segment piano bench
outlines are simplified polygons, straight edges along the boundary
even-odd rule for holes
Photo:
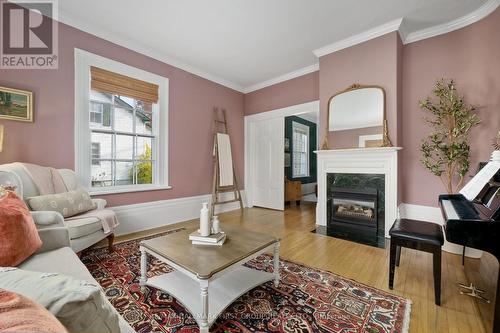
[[[391,236],[390,245],[389,285],[389,289],[393,290],[395,267],[399,266],[401,251],[401,247],[404,247],[431,253],[433,254],[433,270],[434,280],[435,304],[440,306],[441,284],[441,248],[444,243],[444,237],[442,229],[440,225],[434,223],[408,219],[397,219],[389,231],[389,235]]]

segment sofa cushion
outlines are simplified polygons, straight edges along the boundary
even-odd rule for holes
[[[102,223],[97,217],[84,217],[86,218],[66,220],[64,223],[68,228],[70,239],[74,239],[86,236],[98,231],[103,230]]]
[[[51,251],[35,254],[22,263],[22,264],[17,267],[26,270],[41,272],[52,272],[72,276],[72,277],[91,282],[95,282],[91,274],[70,247],[63,247]]]
[[[42,246],[42,242],[39,236],[34,222],[25,203],[13,192],[7,191],[0,199],[0,266],[16,266],[22,262],[36,251]]]
[[[50,312],[40,305],[26,297],[22,295],[12,292],[6,290],[0,289],[0,332],[27,332],[50,333],[66,333],[67,331],[61,323]]]
[[[77,190],[55,194],[51,194],[32,197],[27,198],[26,200],[31,209],[35,211],[55,211],[60,213],[65,217],[69,217],[89,211],[96,208],[95,204],[91,199],[89,193],[83,189],[79,189]]]
[[[13,268],[0,268],[0,288],[9,290],[23,295],[39,303],[52,313],[70,332],[84,333],[89,332],[116,333],[120,332],[118,315],[101,291],[100,286],[94,281],[83,280],[56,273],[44,273]]]
[[[21,264],[19,267],[26,270],[41,272],[53,272],[68,275],[79,279],[97,283],[84,265],[70,247],[63,247],[58,249],[37,254],[32,256]],[[119,322],[121,333],[136,333],[120,315]]]

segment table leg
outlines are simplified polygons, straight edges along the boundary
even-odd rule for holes
[[[200,329],[200,333],[208,333],[209,331],[208,319],[209,311],[209,298],[208,287],[209,285],[208,280],[204,279],[206,280],[199,280],[201,292],[202,311],[201,318]]]
[[[280,242],[276,242],[274,246],[274,253],[273,257],[274,265],[274,273],[275,277],[274,282],[275,287],[278,287],[279,283],[280,276],[279,269],[279,254]]]
[[[141,275],[139,280],[141,288],[145,288],[145,285],[147,281],[147,252],[143,249],[142,248],[140,249],[141,255],[141,261],[140,263]]]

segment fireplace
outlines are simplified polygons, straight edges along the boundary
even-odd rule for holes
[[[334,187],[331,192],[331,197],[328,199],[330,208],[331,209],[327,226],[332,227],[339,224],[349,225],[355,228],[376,233],[378,228],[378,210],[377,206],[378,196],[378,190],[369,188],[362,190],[339,188]]]
[[[348,173],[328,173],[326,179],[327,188],[326,191],[326,227],[317,226],[316,231],[326,235],[369,245],[384,248],[385,244],[385,174]]]

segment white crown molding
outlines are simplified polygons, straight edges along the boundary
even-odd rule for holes
[[[240,85],[202,70],[157,51],[141,43],[110,31],[93,24],[90,24],[81,20],[77,19],[63,10],[59,10],[59,21],[63,23],[113,43],[124,47],[157,60],[185,71],[242,93],[244,88]]]
[[[470,13],[452,21],[424,29],[407,34],[406,38],[402,38],[404,44],[407,44],[415,42],[440,35],[460,29],[476,22],[484,18],[490,14],[497,9],[500,4],[500,0],[488,0],[487,2],[477,9],[471,13]]]
[[[359,44],[384,35],[391,32],[399,30],[404,18],[400,18],[374,28],[365,31],[361,33],[339,41],[314,50],[313,52],[318,58],[331,53]]]
[[[249,86],[243,89],[242,93],[249,93],[279,83],[298,77],[314,72],[319,70],[319,63],[314,64],[288,73],[268,80]]]
[[[145,55],[183,70],[229,88],[245,94],[320,70],[317,63],[265,81],[245,87],[187,64],[177,59],[171,57],[138,42],[119,35],[101,28],[95,25],[87,23],[73,17],[64,11],[59,10],[59,20],[64,23],[91,34]],[[337,42],[325,46],[312,51],[316,56],[320,57],[364,42],[394,31],[398,31],[404,45],[433,37],[463,28],[482,19],[492,13],[500,4],[500,0],[489,0],[473,12],[452,21],[417,31],[409,32],[403,18],[400,18]]]

